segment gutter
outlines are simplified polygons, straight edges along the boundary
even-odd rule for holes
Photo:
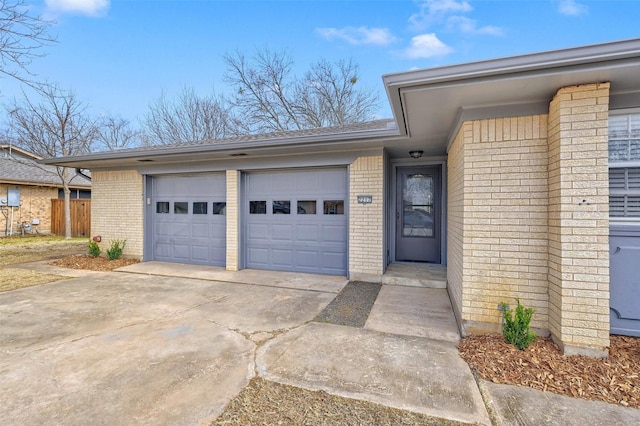
[[[259,148],[280,148],[292,146],[312,145],[319,142],[323,143],[341,141],[346,143],[359,142],[364,139],[384,138],[401,136],[397,128],[391,129],[365,130],[355,132],[273,138],[267,138],[245,141],[241,137],[228,142],[215,142],[199,144],[172,145],[151,149],[135,149],[93,154],[78,156],[47,158],[39,162],[43,164],[54,165],[69,161],[74,162],[102,160],[134,159],[138,157],[153,157],[167,155],[174,155],[230,151],[241,151]]]

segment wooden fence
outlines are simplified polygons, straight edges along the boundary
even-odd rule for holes
[[[70,199],[71,221],[71,237],[89,237],[91,234],[91,199]],[[64,207],[64,199],[52,199],[51,218],[52,218],[51,227],[51,232],[56,235],[64,236],[65,232]]]

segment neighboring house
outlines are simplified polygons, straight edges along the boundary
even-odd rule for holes
[[[22,224],[34,231],[48,234],[51,230],[51,213],[52,199],[63,198],[62,185],[56,171],[56,166],[37,164],[41,158],[25,150],[6,144],[0,144],[0,236],[22,233]],[[75,176],[71,184],[71,198],[90,198],[91,181],[83,176]]]
[[[93,170],[93,235],[101,235],[103,244],[111,239],[127,239],[126,254],[154,260],[216,265],[231,270],[248,268],[347,275],[350,279],[379,281],[390,262],[427,262],[446,265],[448,290],[462,333],[500,329],[499,303],[516,299],[536,309],[532,326],[551,335],[566,353],[606,355],[610,333],[640,334],[639,296],[640,232],[640,39],[633,40],[385,75],[383,79],[395,118],[344,127],[280,133],[53,159],[45,162]]]

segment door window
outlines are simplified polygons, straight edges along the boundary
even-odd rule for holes
[[[433,176],[419,173],[413,174],[403,174],[402,191],[402,234],[406,237],[433,237],[435,232],[434,227],[433,213],[434,191],[434,181]]]

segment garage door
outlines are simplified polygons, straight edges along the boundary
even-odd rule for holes
[[[246,263],[248,268],[341,275],[346,275],[347,265],[347,175],[345,167],[337,169],[326,169],[249,173],[244,175],[244,194],[243,205],[247,226],[247,232],[245,237]]]
[[[226,180],[224,174],[193,174],[195,175],[165,176],[153,176],[152,181],[152,259],[162,261],[220,266],[226,266]]]

